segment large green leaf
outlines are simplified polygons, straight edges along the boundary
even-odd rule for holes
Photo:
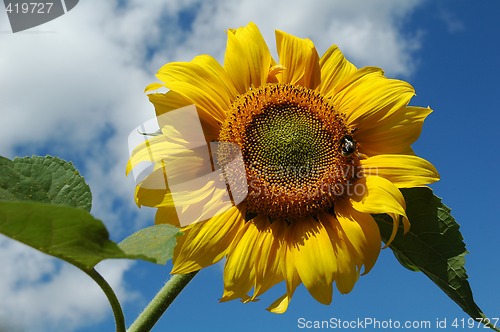
[[[176,237],[180,235],[179,229],[171,225],[165,224],[159,224],[142,229],[128,237],[119,243],[119,247],[127,254],[140,255],[154,257],[157,264],[165,264],[168,260],[172,258],[173,252],[176,242]]]
[[[426,275],[468,314],[472,317],[478,319],[487,318],[474,301],[472,291],[468,282],[465,267],[465,257],[467,253],[463,239],[459,230],[459,226],[450,213],[450,209],[442,203],[440,199],[433,194],[430,188],[422,188],[401,189],[405,198],[407,206],[406,212],[411,223],[411,228],[407,234],[403,234],[403,230],[401,224],[394,240],[389,246],[401,264],[412,271],[421,271]],[[392,231],[392,219],[386,215],[374,215],[379,226],[384,242],[388,241]]]
[[[32,157],[16,158],[12,161],[4,157],[0,157],[0,200],[8,200],[12,201],[27,200],[47,203],[60,204],[83,208],[89,212],[91,208],[92,198],[90,189],[82,177],[72,164],[56,157],[47,156],[47,157],[34,156]]]
[[[95,218],[88,212],[84,210],[67,206],[25,201],[0,201],[0,232],[16,240],[26,244],[47,254],[60,258],[85,270],[90,270],[98,263],[104,259],[113,258],[137,258],[133,255],[125,254],[114,241],[109,240],[109,235],[103,223]]]
[[[84,210],[67,206],[25,201],[0,201],[0,233],[28,245],[45,253],[64,260],[77,266],[86,271],[91,270],[96,264],[105,259],[119,258],[140,259],[159,264],[165,264],[167,260],[171,258],[176,241],[176,237],[180,234],[178,229],[169,225],[158,225],[146,228],[130,236],[119,245],[109,239],[109,235],[103,223]]]
[[[114,313],[117,331],[125,331],[125,322],[122,309],[116,295],[108,283],[94,268],[101,260],[116,258],[141,259],[163,264],[171,257],[178,230],[174,227],[157,227],[134,234],[122,244],[123,250],[114,242],[110,240],[108,232],[104,224],[89,213],[92,199],[90,189],[73,165],[61,159],[49,156],[47,157],[16,158],[12,161],[6,158],[0,157],[0,232],[14,239],[50,255],[66,261],[78,267],[93,279],[102,289],[108,298]]]
[[[117,258],[141,259],[160,264],[171,258],[179,230],[175,227],[166,225],[150,228],[132,235],[123,246],[123,250],[114,242],[110,240],[108,232],[104,224],[89,213],[91,205],[91,195],[89,187],[72,164],[57,157],[35,157],[17,158],[12,161],[0,156],[0,232],[47,254],[57,257],[73,264],[88,272],[103,259]]]

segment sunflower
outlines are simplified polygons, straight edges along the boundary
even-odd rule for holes
[[[244,177],[249,188],[244,200],[236,204],[221,207],[210,184],[185,195],[183,209],[200,202],[217,212],[184,227],[174,251],[172,274],[185,274],[212,265],[225,257],[223,302],[239,298],[244,302],[252,301],[278,283],[285,282],[287,292],[268,307],[271,312],[282,313],[286,310],[296,288],[302,283],[316,300],[324,304],[331,303],[334,282],[340,293],[350,293],[361,274],[369,273],[376,261],[382,244],[379,229],[371,214],[388,214],[393,220],[392,241],[401,222],[407,232],[410,224],[405,212],[405,201],[399,189],[426,185],[439,180],[439,175],[431,163],[415,155],[410,145],[419,137],[425,117],[432,112],[429,108],[407,106],[415,91],[407,82],[385,77],[381,69],[373,67],[355,68],[334,44],[320,58],[312,41],[276,30],[278,61],[273,58],[257,26],[251,23],[244,27],[229,30],[223,66],[209,55],[196,56],[192,61],[167,63],[158,71],[157,78],[162,82],[149,85],[146,90],[158,117],[182,107],[195,104],[206,142],[226,142],[239,146],[244,164],[243,175],[226,170],[225,176]],[[174,135],[176,129],[166,124],[159,134],[137,148],[129,161],[128,171],[142,161],[154,161],[156,165],[153,172],[135,187],[137,204],[158,208],[155,222],[179,224],[170,186],[153,188],[156,181],[164,181],[164,158],[188,144],[187,140]],[[202,173],[199,155],[178,153],[175,158],[190,161],[170,170],[172,178],[187,180]],[[219,149],[217,154],[222,165],[230,158]],[[165,87],[169,92],[152,92]]]

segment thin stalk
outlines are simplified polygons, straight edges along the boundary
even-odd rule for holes
[[[145,332],[150,331],[169,306],[197,273],[197,271],[182,275],[174,275],[171,277],[143,311],[137,318],[135,322],[129,327],[128,332]]]
[[[107,297],[112,309],[114,315],[116,328],[116,332],[126,332],[126,328],[124,315],[120,304],[116,295],[111,287],[107,281],[94,269],[90,270],[82,269],[85,273],[89,275],[101,288]]]

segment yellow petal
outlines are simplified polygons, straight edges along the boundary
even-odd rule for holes
[[[149,172],[141,182],[137,184],[136,193],[135,195],[137,204],[156,207],[168,205],[172,198],[166,196],[170,194],[169,182],[178,183],[191,180],[207,173],[207,165],[206,158],[198,156],[199,151],[187,149],[188,142],[184,141],[181,137],[176,137],[172,131],[168,136],[163,134],[151,138],[145,141],[135,148],[127,164],[126,173],[128,174],[133,168],[142,163],[146,163],[152,165],[141,171]],[[148,169],[152,166],[152,170]]]
[[[270,68],[268,76],[267,83],[279,83],[279,77],[281,77],[283,72],[285,69],[286,68],[282,65],[278,64],[279,65],[274,65]]]
[[[375,68],[362,68],[350,76],[348,82],[343,89],[336,94],[332,96],[333,103],[341,113],[346,114],[347,122],[352,128],[356,128],[360,131],[376,127],[385,119],[394,113],[400,111],[404,111],[404,108],[408,103],[414,94],[414,88],[408,83],[403,81],[392,79],[388,79],[384,76],[382,71]]]
[[[318,216],[324,226],[332,243],[335,265],[334,275],[337,287],[341,293],[345,294],[351,291],[359,277],[359,269],[358,265],[361,266],[360,258],[358,257],[356,252],[340,225],[339,221],[334,216],[327,213],[323,213]]]
[[[259,215],[251,221],[246,222],[245,228],[241,230],[228,251],[228,257],[224,272],[224,294],[221,301],[225,301],[240,298],[245,302],[249,301],[253,301],[260,295],[284,279],[281,268],[283,258],[281,254],[280,244],[267,217]],[[250,298],[247,294],[253,286],[254,291]]]
[[[153,169],[141,182],[137,184],[135,196],[136,200],[139,205],[152,206],[156,207],[173,205],[171,191],[171,187],[182,183],[193,183],[197,178],[199,182],[208,181],[207,176],[207,167],[206,158],[201,158],[189,152],[197,153],[193,150],[186,150],[175,156],[170,156],[166,155],[165,160],[161,160],[153,164]],[[175,192],[176,204],[180,206],[189,204],[195,202],[199,202],[215,190],[215,183],[212,181],[196,187],[191,186],[189,192],[184,193],[185,190],[180,191],[178,185]],[[137,161],[131,158],[130,164]]]
[[[321,80],[321,73],[319,63],[319,57],[312,41],[308,39],[302,39],[278,30],[276,32],[276,40],[277,50],[280,60],[280,64],[284,66],[285,68],[281,74],[281,83],[298,84],[308,88],[315,89],[319,84]]]
[[[230,78],[222,66],[213,58],[207,55],[201,55],[196,57],[190,62],[174,62],[164,65],[159,71],[157,75],[158,79],[162,81],[167,88],[176,92],[192,102],[204,113],[210,114],[218,123],[222,123],[225,118],[225,114],[234,99],[236,98],[237,92]]]
[[[263,293],[276,284],[284,280],[281,265],[283,260],[279,234],[282,233],[279,226],[277,230],[275,226],[277,223],[271,226],[268,218],[255,218],[256,227],[260,228],[260,242],[257,246],[257,259],[255,264],[256,272],[254,291],[252,298],[252,300]]]
[[[207,180],[204,176],[175,186],[173,185],[170,186],[172,199],[176,209],[181,225],[186,226],[190,224],[200,222],[221,214],[233,207],[227,188],[225,183],[221,181]]]
[[[160,122],[162,118],[161,115],[171,111],[177,109],[193,104],[193,102],[174,91],[169,91],[166,93],[152,93],[148,94],[149,101],[155,106],[156,115]],[[218,136],[220,129],[220,125],[210,112],[197,106],[197,109],[200,120],[207,142],[215,140]],[[163,123],[160,123],[160,127],[162,127]]]
[[[228,252],[227,259],[224,270],[224,294],[220,301],[225,301],[232,300],[236,298],[244,298],[251,289],[255,286],[256,280],[256,266],[260,251],[259,249],[265,240],[271,240],[266,232],[261,232],[254,222],[264,223],[258,219],[264,219],[268,222],[266,217],[261,215],[256,217],[257,221],[252,221],[246,222],[234,240]]]
[[[288,294],[284,294],[272,303],[267,309],[269,311],[273,313],[281,314],[285,312],[287,310],[291,297],[288,296]]]
[[[395,237],[399,223],[400,215],[403,221],[404,231],[407,232],[410,226],[405,210],[406,206],[404,198],[398,188],[388,180],[378,176],[368,176],[358,180],[355,185],[354,194],[348,198],[354,209],[360,212],[372,214],[379,214],[388,213],[393,219],[393,232],[386,246],[390,244]]]
[[[336,94],[338,90],[343,87],[343,81],[357,70],[355,66],[350,63],[343,55],[337,45],[332,45],[320,59],[321,75],[321,83],[318,88],[318,90],[326,99]]]
[[[134,148],[128,163],[126,172],[128,172],[142,162],[157,164],[165,162],[170,173],[176,162],[182,164],[185,169],[187,163],[202,163],[204,158],[207,160],[208,148],[199,153],[197,148],[205,143],[205,138],[202,133],[191,134],[193,125],[186,125],[182,128],[178,128],[170,123],[165,123],[161,128],[161,134],[145,139],[148,136],[144,136],[144,140]],[[190,110],[195,121],[197,116],[194,115],[195,107],[191,105]],[[193,142],[188,142],[188,140],[193,140]]]
[[[267,309],[269,311],[273,313],[281,314],[286,311],[296,289],[300,283],[300,278],[294,265],[292,260],[290,259],[285,255],[285,264],[282,264],[282,270],[284,271],[284,275],[286,279],[287,292],[282,296],[272,303]]]
[[[266,84],[272,61],[270,52],[265,41],[256,25],[250,22],[247,26],[239,28],[235,30],[228,30],[228,38],[224,62],[224,68],[227,72],[238,92],[242,94],[246,92],[251,88],[259,87]]]
[[[183,274],[195,271],[213,264],[220,260],[227,252],[228,247],[235,238],[237,233],[244,224],[244,218],[241,211],[238,207],[233,207],[225,212],[206,221],[193,224],[186,229],[181,229],[186,233],[178,238],[178,242],[174,250],[173,265],[172,274]]]
[[[175,207],[171,206],[167,207],[159,207],[155,215],[155,224],[170,224],[180,228],[180,223],[176,212]]]
[[[352,245],[360,259],[360,263],[364,266],[364,274],[368,273],[374,265],[378,257],[381,247],[381,236],[378,226],[370,214],[358,212],[350,206],[348,202],[343,199],[340,199],[335,202],[335,209],[336,217],[346,237]]]
[[[319,302],[325,304],[330,304],[332,297],[332,285],[337,267],[337,263],[334,254],[330,237],[322,223],[316,221],[312,218],[308,217],[297,222],[292,225],[293,231],[288,241],[288,254],[292,258],[300,278],[305,286],[314,298]]]
[[[155,107],[156,115],[159,116],[166,113],[176,109],[184,107],[193,104],[190,100],[185,98],[177,92],[173,91],[169,91],[165,93],[150,93],[147,95],[150,101]]]
[[[276,222],[271,225],[274,234],[279,241],[279,248],[278,257],[280,257],[281,261],[280,267],[282,276],[284,277],[286,284],[286,293],[271,304],[267,309],[268,311],[281,314],[286,311],[296,289],[301,284],[301,280],[296,268],[294,257],[289,249],[290,244],[289,240],[293,238],[294,229],[285,223]]]
[[[157,82],[153,82],[155,83],[148,84],[145,89],[144,92],[149,92],[160,89],[166,87],[162,84]],[[186,106],[185,104],[184,106]]]
[[[166,177],[166,171],[161,163],[156,163],[154,167],[153,171],[142,181],[136,185],[135,192],[135,199],[136,203],[139,207],[144,206],[154,207],[167,206],[173,206],[172,200]]]
[[[185,145],[180,141],[175,142],[162,135],[157,135],[159,136],[152,137],[144,141],[134,149],[128,162],[126,168],[126,174],[128,175],[131,170],[140,163],[143,162],[159,163],[170,156],[178,154],[186,150]]]
[[[413,154],[413,150],[411,149],[410,145],[415,142],[420,135],[425,118],[433,111],[429,108],[425,108],[408,106],[400,112],[396,112],[382,121],[378,123],[378,126],[367,129],[361,128],[355,132],[356,138],[360,152],[369,156],[380,154]]]
[[[411,155],[398,155],[392,154],[390,155],[377,155],[361,161],[364,174],[379,176],[387,179],[399,188],[405,188],[426,185],[439,180],[439,174],[433,165],[423,158]]]
[[[394,213],[400,215],[405,215],[405,203],[404,198],[398,188],[392,184],[389,180],[376,176],[367,176],[356,181],[353,191],[353,195],[349,197],[352,205],[357,211],[373,214],[382,213]]]
[[[178,185],[173,185],[164,189],[152,189],[147,183],[154,178],[151,174],[145,181],[136,186],[136,199],[138,204],[160,208],[174,209],[181,226],[202,221],[225,212],[233,206],[229,195],[226,188],[225,183],[207,180],[204,176]],[[162,181],[167,181],[163,177]],[[157,182],[152,185],[158,185]],[[169,212],[173,214],[174,210]]]

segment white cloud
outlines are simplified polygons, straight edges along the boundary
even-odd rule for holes
[[[45,25],[22,33],[10,34],[6,15],[0,19],[0,99],[2,103],[0,114],[0,154],[12,158],[19,147],[31,154],[43,150],[77,161],[93,191],[93,213],[104,220],[115,239],[120,239],[140,226],[151,222],[152,212],[138,211],[133,202],[133,180],[125,178],[124,169],[128,156],[127,137],[130,130],[155,114],[143,92],[144,87],[155,79],[154,72],[166,62],[176,60],[186,61],[201,53],[208,53],[222,61],[226,38],[226,28],[242,26],[253,20],[258,24],[270,47],[274,51],[274,30],[279,29],[313,40],[321,54],[333,43],[338,43],[346,55],[357,65],[375,65],[383,67],[389,75],[411,75],[415,65],[414,53],[421,46],[419,32],[403,33],[401,28],[405,20],[422,1],[403,1],[279,0],[271,2],[263,0],[219,1],[186,0],[171,1],[106,1],[82,1],[69,13]],[[69,329],[88,323],[88,316],[98,321],[108,314],[106,301],[98,289],[93,289],[87,277],[71,266],[57,264],[54,260],[16,243],[1,241],[0,293],[5,300],[0,301],[0,321],[5,317],[24,324],[29,331],[38,323],[56,327],[63,323]],[[131,265],[126,262],[117,262],[107,268],[125,299],[131,297],[125,286],[124,273]]]
[[[2,77],[0,84],[2,107],[0,114],[0,154],[13,158],[16,147],[23,146],[31,155],[39,148],[49,149],[51,153],[74,159],[83,166],[83,172],[92,189],[94,198],[93,212],[105,221],[114,237],[120,239],[134,230],[147,219],[151,220],[151,214],[142,213],[134,220],[137,209],[133,203],[133,180],[125,178],[125,167],[128,151],[126,144],[129,131],[153,115],[153,110],[143,93],[144,86],[153,79],[153,73],[146,70],[144,65],[145,49],[150,40],[150,33],[157,28],[156,22],[172,9],[159,10],[150,5],[139,6],[132,2],[125,8],[118,11],[113,1],[83,1],[66,15],[35,30],[16,34],[0,34],[0,70]],[[41,331],[36,326],[63,326],[65,332],[84,324],[91,324],[110,316],[105,297],[84,274],[66,264],[60,265],[55,260],[14,242],[1,239],[7,243],[2,246],[2,265],[0,283],[2,298],[0,302],[0,321],[7,325],[22,324],[21,328]],[[121,291],[123,300],[129,298],[132,293],[125,291],[124,272],[131,267],[130,262],[113,262],[112,266],[102,267],[111,281]],[[1,20],[0,31],[9,30],[6,20]],[[117,204],[122,212],[114,213]]]
[[[389,75],[409,75],[413,72],[415,64],[413,56],[420,46],[421,32],[403,33],[402,28],[404,22],[412,12],[422,1],[418,0],[402,1],[386,0],[370,1],[356,0],[352,1],[334,0],[313,0],[305,2],[300,0],[276,0],[271,3],[265,0],[243,0],[239,1],[208,1],[200,4],[201,8],[192,25],[192,32],[180,47],[166,51],[166,54],[178,59],[187,60],[201,52],[214,55],[221,61],[225,43],[225,35],[220,32],[230,27],[234,28],[254,21],[259,27],[271,49],[274,49],[274,30],[279,29],[301,37],[312,39],[321,55],[332,44],[338,44],[347,56],[358,66],[375,65],[384,68]]]
[[[68,264],[62,264],[55,259],[40,253],[17,242],[11,241],[1,237],[0,242],[0,260],[2,264],[0,271],[0,292],[2,296],[2,304],[0,308],[0,322],[7,323],[8,329],[12,331],[18,329],[24,331],[71,331],[77,327],[95,324],[107,316],[111,316],[111,310],[103,292],[90,278],[81,271]],[[117,260],[101,263],[97,269],[113,288],[122,303],[127,302],[136,298],[136,293],[127,290],[124,281],[124,273],[133,265],[132,261]]]

